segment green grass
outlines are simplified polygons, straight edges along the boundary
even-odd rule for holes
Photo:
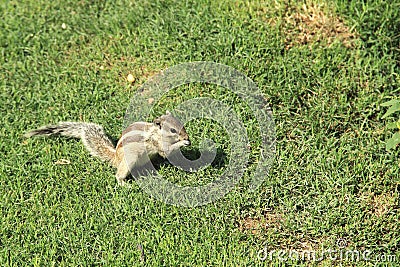
[[[349,46],[334,38],[332,43],[322,36],[305,43],[296,42],[300,30],[291,14],[301,9],[301,5],[283,1],[246,2],[236,1],[27,1],[1,1],[0,40],[0,150],[3,155],[0,166],[0,265],[66,266],[89,265],[128,266],[248,266],[279,264],[279,260],[260,261],[256,254],[266,246],[271,249],[337,249],[337,238],[347,239],[349,249],[372,250],[374,255],[396,255],[400,260],[400,200],[399,149],[385,152],[385,140],[393,134],[385,128],[387,121],[380,119],[386,110],[379,104],[399,95],[400,37],[400,1],[326,1],[320,10],[337,17],[354,33]],[[241,182],[224,198],[205,206],[190,208],[171,206],[156,200],[134,184],[131,189],[117,188],[113,169],[88,155],[80,142],[61,138],[24,140],[23,133],[27,130],[58,121],[89,121],[102,124],[110,135],[117,139],[122,129],[126,109],[139,86],[157,72],[177,64],[192,61],[213,61],[234,67],[255,81],[270,103],[275,118],[277,139],[276,160],[264,183],[255,193],[248,192],[246,183],[259,157],[257,124],[247,106],[221,88],[196,86],[180,87],[162,100],[155,110],[158,114],[188,99],[201,95],[225,101],[244,119],[252,147],[249,168]],[[214,139],[218,149],[229,156],[229,137],[211,120],[190,121],[187,127],[195,148],[204,137]],[[218,166],[211,166],[197,173],[188,174],[164,164],[159,171],[171,181],[183,185],[206,183],[223,172],[228,158],[221,158]],[[327,258],[319,264],[371,265],[375,262],[332,262]],[[125,80],[130,72],[137,78],[132,85]],[[301,261],[296,264],[311,265],[316,262]],[[71,164],[56,164],[64,158]],[[140,244],[146,259],[141,259]]]

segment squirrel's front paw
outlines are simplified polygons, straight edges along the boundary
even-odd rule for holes
[[[188,140],[183,140],[182,142],[183,146],[190,146],[191,142]]]

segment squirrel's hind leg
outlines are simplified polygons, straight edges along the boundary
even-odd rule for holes
[[[116,179],[119,185],[121,186],[125,186],[126,184],[126,177],[129,175],[130,171],[130,170],[127,165],[125,160],[123,159],[120,163],[117,168],[116,177]]]

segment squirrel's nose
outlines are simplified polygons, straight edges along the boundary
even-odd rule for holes
[[[183,129],[182,129],[179,135],[179,139],[182,140],[186,140],[190,142],[189,137],[185,130]]]

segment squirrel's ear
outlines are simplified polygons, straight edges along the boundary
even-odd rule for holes
[[[167,110],[166,113],[166,115],[171,115],[170,111]]]

